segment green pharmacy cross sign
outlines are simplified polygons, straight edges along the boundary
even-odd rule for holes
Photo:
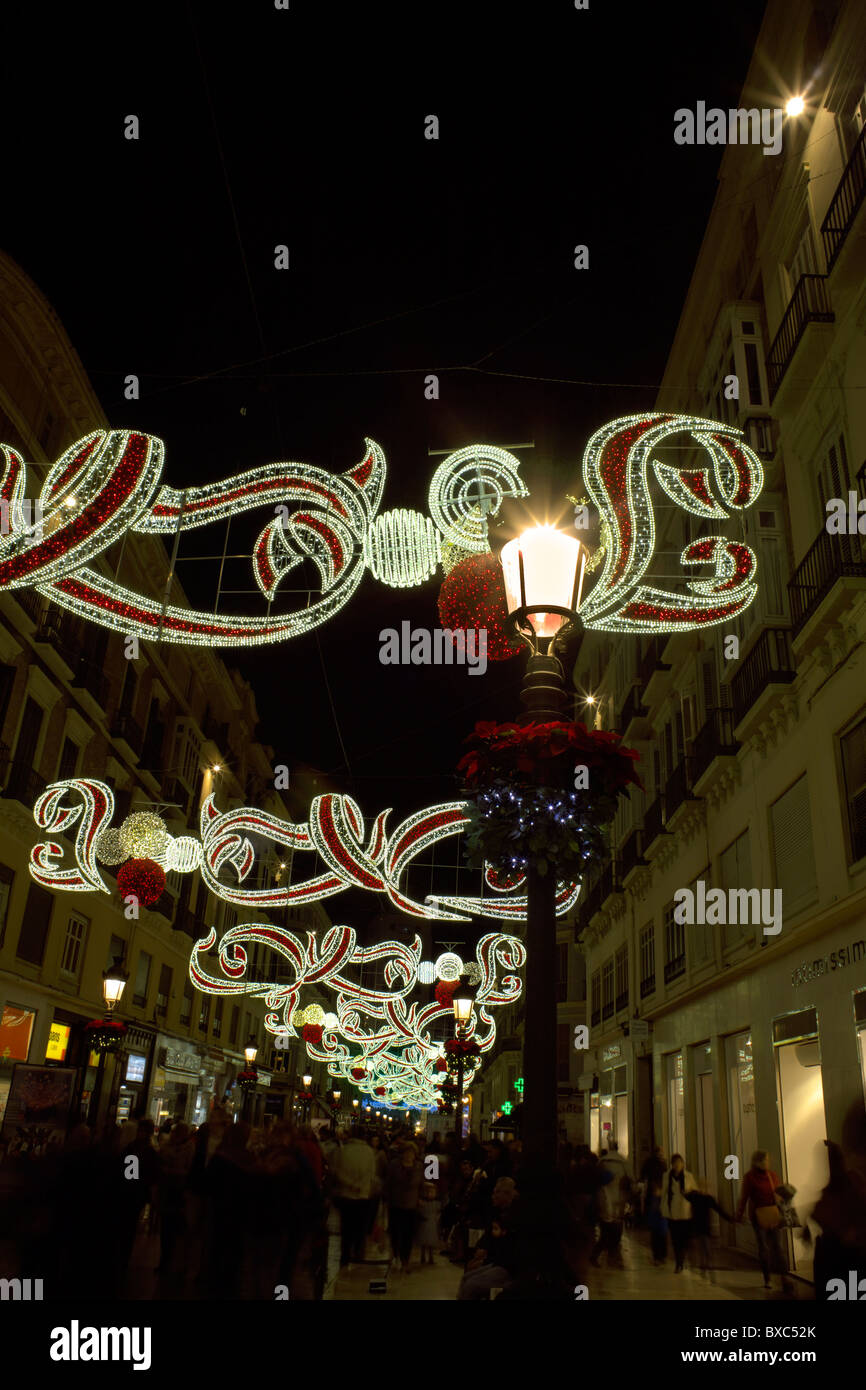
[[[518,1077],[514,1084],[514,1089],[522,1095],[524,1090],[524,1077]]]
[[[512,1111],[513,1107],[511,1102],[506,1102],[501,1106],[502,1113],[506,1115],[510,1115]]]

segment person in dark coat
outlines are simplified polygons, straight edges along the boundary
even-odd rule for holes
[[[116,1234],[117,1266],[119,1277],[124,1276],[129,1266],[141,1214],[147,1202],[153,1203],[159,1175],[158,1156],[153,1146],[154,1122],[144,1117],[138,1123],[136,1138],[123,1149],[119,1157],[120,1167],[118,1172]]]
[[[246,1233],[250,1223],[252,1200],[252,1176],[254,1161],[247,1147],[250,1135],[250,1125],[243,1120],[227,1128],[219,1147],[205,1170],[205,1188],[208,1200],[207,1237],[208,1255],[204,1272],[208,1295],[213,1298],[230,1299],[238,1296],[246,1246]]]
[[[711,1282],[715,1282],[714,1278],[715,1258],[711,1230],[711,1213],[715,1212],[730,1224],[734,1224],[734,1217],[723,1209],[709,1191],[706,1178],[700,1176],[697,1188],[687,1192],[685,1196],[692,1210],[691,1234],[697,1244],[698,1258],[698,1268]]]

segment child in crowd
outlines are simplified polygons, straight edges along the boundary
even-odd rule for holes
[[[419,1214],[419,1224],[417,1234],[417,1240],[421,1250],[421,1263],[434,1263],[434,1251],[439,1242],[439,1224],[442,1206],[439,1196],[437,1184],[431,1181],[425,1181],[422,1186],[418,1208]]]

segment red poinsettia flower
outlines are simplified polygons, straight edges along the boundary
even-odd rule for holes
[[[441,1072],[447,1070],[447,1064],[446,1060],[442,1056],[435,1062],[435,1069]]]

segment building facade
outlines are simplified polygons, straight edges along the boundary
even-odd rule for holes
[[[600,727],[616,729],[641,754],[642,793],[633,789],[613,827],[613,860],[583,891],[577,927],[588,954],[591,1038],[583,1083],[591,1087],[585,1134],[595,1149],[611,1137],[626,1145],[637,1170],[654,1145],[682,1155],[730,1210],[755,1147],[770,1150],[772,1167],[797,1188],[796,1206],[807,1213],[828,1177],[825,1140],[842,1140],[847,1117],[863,1107],[866,1090],[866,555],[862,532],[828,530],[833,498],[851,514],[866,495],[866,13],[855,3],[822,5],[770,2],[740,105],[746,109],[804,93],[805,111],[785,120],[782,152],[766,157],[759,146],[731,145],[724,151],[716,197],[655,408],[728,421],[740,427],[764,464],[764,492],[729,528],[758,555],[758,597],[736,622],[672,637],[586,633],[575,669],[575,684]],[[675,506],[657,506],[657,552],[674,571],[687,544],[722,528]],[[700,896],[721,888],[725,904],[680,923],[674,896],[686,888]],[[811,1251],[797,1237],[790,1242],[792,1269],[809,1278]],[[752,1229],[739,1227],[732,1238],[752,1249]],[[768,890],[762,904],[740,890]]]
[[[265,1039],[263,1001],[245,998],[236,1003],[198,993],[189,982],[190,946],[215,926],[218,937],[239,919],[236,910],[207,892],[198,874],[168,874],[166,890],[154,907],[131,919],[119,894],[50,892],[31,879],[28,860],[37,836],[32,807],[48,783],[88,775],[110,783],[116,800],[115,826],[133,810],[158,809],[172,834],[196,833],[200,801],[213,790],[220,809],[251,803],[285,819],[298,818],[289,793],[275,790],[273,750],[256,742],[256,706],[251,688],[212,651],[142,641],[134,659],[122,634],[77,621],[32,591],[19,590],[0,601],[0,1123],[16,1063],[76,1069],[75,1114],[93,1122],[109,1114],[202,1122],[215,1100],[238,1112],[243,1102],[235,1082],[250,1038],[258,1045],[259,1084],[252,1106],[253,1116],[283,1115],[307,1066],[323,1093],[329,1084],[320,1064],[308,1064],[302,1045],[278,1054]],[[0,441],[15,447],[29,463],[29,490],[37,495],[48,466],[75,440],[107,422],[79,360],[49,303],[17,265],[0,255]],[[119,959],[130,976],[117,1013],[129,1027],[124,1051],[100,1068],[85,1044],[84,1026],[103,1015],[102,973]],[[168,561],[160,540],[131,534],[105,555],[106,572],[152,596],[164,587]],[[319,904],[290,913],[294,931],[326,928],[330,921]],[[251,966],[261,980],[277,978],[278,962],[259,947]],[[260,857],[261,887],[288,871],[272,854]],[[171,601],[186,602],[176,583]],[[241,920],[266,920],[249,912]]]

